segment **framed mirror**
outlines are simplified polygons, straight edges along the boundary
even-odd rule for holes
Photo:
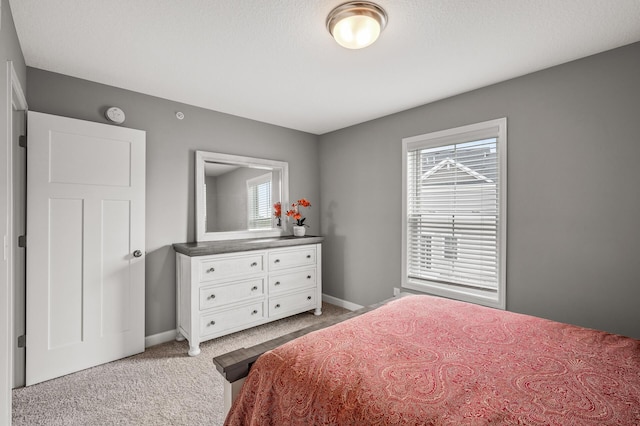
[[[289,180],[287,162],[225,154],[202,151],[196,151],[195,177],[196,181],[196,241],[205,241],[273,237],[283,236],[284,219],[281,227],[278,220],[274,215],[274,204],[280,201],[284,207],[288,205]]]

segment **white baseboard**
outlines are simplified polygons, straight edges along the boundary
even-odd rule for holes
[[[164,332],[153,335],[147,336],[145,338],[145,348],[168,342],[175,340],[176,336],[176,330],[169,330]]]
[[[322,300],[333,305],[337,306],[353,311],[363,308],[363,306],[334,297],[323,293],[322,296]]]

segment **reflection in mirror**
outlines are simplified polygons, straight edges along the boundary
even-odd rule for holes
[[[205,188],[206,206],[205,213],[206,232],[223,232],[252,229],[269,229],[275,226],[272,210],[275,202],[280,201],[279,185],[273,185],[280,182],[280,171],[243,167],[237,165],[212,162],[205,162]]]
[[[196,185],[197,241],[203,241],[280,236],[283,231],[273,214],[273,204],[277,202],[285,203],[288,196],[288,164],[285,162],[224,154],[196,151]]]

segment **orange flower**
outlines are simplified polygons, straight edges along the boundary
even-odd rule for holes
[[[296,226],[308,226],[304,224],[305,219],[302,215],[299,210],[300,207],[310,207],[311,203],[305,198],[301,198],[296,202],[291,204],[292,209],[286,211],[286,215],[293,218],[296,222]]]

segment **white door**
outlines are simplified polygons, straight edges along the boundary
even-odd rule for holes
[[[144,351],[145,221],[145,132],[136,130],[32,112],[27,115],[27,291],[26,385],[33,384]]]

